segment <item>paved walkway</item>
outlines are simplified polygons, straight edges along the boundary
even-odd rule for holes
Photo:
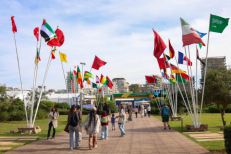
[[[70,150],[69,147],[69,137],[68,133],[64,132],[57,134],[55,140],[49,140],[43,139],[24,146],[18,148],[5,153],[8,154],[14,154],[18,153],[29,154],[44,154],[48,153],[50,154],[85,153],[85,154],[90,153],[113,153],[117,154],[121,153],[126,154],[141,154],[145,153],[156,154],[162,154],[174,153],[178,154],[180,153],[184,154],[191,153],[212,154],[208,150],[199,145],[185,137],[180,133],[172,129],[170,130],[163,130],[162,122],[154,117],[150,117],[142,118],[133,118],[133,122],[126,122],[125,127],[126,133],[125,137],[120,137],[120,132],[118,128],[115,132],[111,130],[111,124],[109,127],[109,138],[106,140],[98,140],[98,146],[98,147],[92,150],[89,150],[88,143],[88,138],[85,132],[83,134],[84,140],[80,144],[81,149],[77,150],[76,149]],[[100,133],[98,133],[98,139],[100,138]],[[116,125],[117,129],[118,127],[117,123]]]

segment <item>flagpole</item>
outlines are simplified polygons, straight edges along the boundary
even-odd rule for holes
[[[70,106],[70,102],[68,88],[67,86],[65,74],[62,61],[61,60],[60,58],[61,63],[64,77],[64,79],[67,90],[66,89],[68,96],[68,102]],[[60,51],[59,52],[60,54]]]
[[[28,125],[28,120],[26,108],[25,100],[23,91],[23,87],[22,83],[21,74],[19,60],[17,48],[16,38],[15,33],[14,31],[14,36],[16,51],[17,58],[19,73],[21,86],[22,94],[24,105],[25,112],[27,121],[27,127]]]
[[[31,106],[30,121],[30,127],[32,127],[32,123],[33,111],[34,104],[35,92],[36,83],[37,77],[38,63],[36,63],[37,62],[39,62],[39,59],[37,59],[36,58],[39,58],[37,56],[38,44],[38,40],[37,42],[36,49],[35,63],[35,65],[34,73],[33,88],[32,99]],[[40,45],[41,43],[41,38],[40,40]]]
[[[198,55],[197,50],[197,45],[196,48],[196,104],[198,108],[198,97],[197,84],[197,59]],[[200,129],[200,125],[198,121],[198,126]],[[197,113],[198,115],[198,112]],[[198,120],[198,117],[197,118]]]
[[[74,72],[73,70],[74,82],[74,86],[75,100],[75,105],[77,105],[77,101],[76,92],[77,81],[76,77],[74,73]]]
[[[206,56],[206,65],[204,69],[204,78],[203,87],[202,94],[201,105],[200,112],[199,125],[200,123],[202,110],[203,104],[204,93],[206,78],[207,64],[208,51],[209,43],[210,30],[211,18],[211,13],[210,15],[210,20],[208,21],[210,21],[208,33],[207,49]]]
[[[51,57],[52,47],[51,49],[50,56],[49,57],[46,70],[43,81],[42,87],[39,98],[36,109],[35,113],[32,128],[34,125],[37,114],[38,109],[40,104],[41,98],[45,83],[46,79],[49,69],[52,58]]]

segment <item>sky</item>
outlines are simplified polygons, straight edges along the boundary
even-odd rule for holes
[[[156,59],[153,55],[154,43],[154,35],[152,29],[153,27],[168,46],[169,39],[176,53],[180,51],[184,53],[180,20],[181,17],[186,21],[195,29],[204,33],[208,33],[209,21],[210,13],[226,18],[231,18],[230,0],[214,1],[216,0],[167,0],[163,1],[155,0],[97,0],[70,0],[66,1],[60,0],[42,0],[38,1],[32,0],[22,0],[18,1],[14,0],[0,0],[0,71],[0,84],[6,84],[6,85],[20,88],[20,80],[13,33],[10,19],[12,15],[15,16],[15,21],[18,31],[15,35],[16,37],[18,53],[23,85],[24,90],[33,88],[34,66],[34,61],[37,41],[33,34],[34,27],[40,27],[44,18],[47,22],[54,30],[59,26],[59,29],[63,31],[65,38],[65,42],[61,47],[57,47],[56,55],[56,59],[52,60],[46,80],[45,85],[48,89],[65,89],[65,85],[62,68],[59,55],[59,51],[66,54],[68,63],[63,63],[65,73],[71,70],[82,62],[86,63],[82,71],[90,71],[95,55],[108,63],[98,70],[92,69],[91,74],[100,76],[102,74],[111,78],[125,78],[129,84],[145,84],[145,75],[160,75],[159,67]],[[231,48],[230,44],[231,36],[231,26],[229,25],[222,34],[211,32],[210,34],[208,56],[226,56],[226,64],[231,66]],[[43,38],[42,40],[41,47],[41,61],[38,68],[37,86],[42,85],[49,56],[52,47],[47,46]],[[196,74],[196,45],[189,45],[191,60],[193,62],[192,71],[194,77]],[[205,57],[206,53],[206,46],[199,51],[201,57]],[[202,39],[207,46],[208,34]],[[200,77],[200,66],[198,60],[198,77]],[[186,66],[180,65],[180,69],[187,70]],[[169,49],[167,46],[165,54],[169,55]],[[169,61],[176,65],[175,59]],[[95,78],[91,81],[95,82]]]

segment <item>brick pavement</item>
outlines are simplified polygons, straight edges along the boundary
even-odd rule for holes
[[[90,153],[98,154],[96,153],[113,153],[117,154],[121,153],[126,154],[141,154],[145,153],[156,154],[164,154],[173,153],[177,154],[181,153],[184,154],[191,153],[212,154],[208,150],[192,141],[187,138],[180,133],[172,129],[170,130],[163,130],[162,122],[154,117],[138,118],[133,117],[133,121],[126,122],[125,127],[126,134],[125,137],[120,137],[120,132],[116,123],[117,130],[112,132],[110,124],[109,129],[109,138],[106,140],[98,140],[98,146],[98,147],[92,150],[89,150],[88,143],[88,137],[84,131],[83,134],[84,140],[80,144],[81,149],[75,150],[77,149],[69,150],[69,137],[68,133],[64,132],[57,134],[55,140],[49,140],[43,139],[7,152],[5,154],[14,154],[18,153],[31,154],[47,154],[45,153],[54,154],[83,153],[87,154]],[[98,139],[100,138],[100,133],[98,133]]]

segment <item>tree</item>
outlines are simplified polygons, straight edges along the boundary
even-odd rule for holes
[[[225,116],[225,110],[230,103],[231,105],[231,69],[227,69],[227,67],[220,67],[218,70],[210,69],[208,73],[207,73],[205,85],[204,96],[204,100],[202,100],[206,103],[208,103],[212,102],[216,104],[221,114],[222,121],[224,126],[226,125]],[[204,78],[203,76],[201,80],[201,85],[203,84]],[[221,110],[220,106],[223,106],[223,110]]]
[[[37,103],[39,99],[40,93],[40,92],[35,91],[35,95],[34,102]],[[48,100],[48,97],[46,95],[49,93],[47,92],[42,92],[41,100]],[[28,93],[28,97],[30,98],[30,101],[32,101],[33,92],[29,92],[31,93]]]
[[[141,91],[140,86],[137,84],[131,84],[129,87],[129,91],[132,91],[134,93],[140,93]]]

